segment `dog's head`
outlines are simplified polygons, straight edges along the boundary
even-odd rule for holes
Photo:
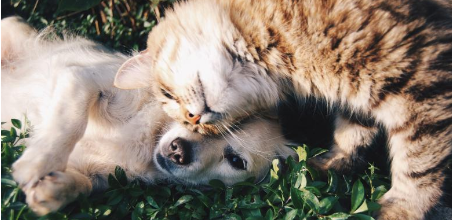
[[[229,185],[242,181],[251,177],[256,177],[256,182],[264,179],[274,158],[286,158],[289,156],[295,156],[295,152],[285,145],[289,142],[283,136],[279,125],[276,121],[260,119],[250,119],[239,127],[231,128],[231,132],[216,136],[204,136],[189,130],[177,123],[171,124],[170,128],[161,138],[154,153],[154,161],[158,169],[165,174],[170,181],[174,181],[192,185],[202,185],[206,184],[213,179],[218,179]]]

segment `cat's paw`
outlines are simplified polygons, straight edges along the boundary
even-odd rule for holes
[[[308,165],[321,172],[324,174],[326,174],[328,170],[332,170],[343,173],[349,172],[352,168],[350,160],[345,156],[339,153],[327,152],[325,154],[311,158],[307,161]]]
[[[14,180],[18,183],[21,188],[25,190],[38,182],[41,178],[54,171],[64,171],[66,167],[67,162],[58,155],[48,154],[41,152],[36,152],[36,150],[29,149],[25,151],[23,155],[12,165],[12,173]]]
[[[423,214],[422,210],[413,206],[409,204],[409,199],[396,197],[397,193],[392,189],[386,193],[378,202],[381,206],[381,208],[375,215],[375,219],[380,220],[419,220],[424,219],[425,212]]]
[[[407,210],[403,207],[396,205],[382,204],[382,207],[374,216],[376,220],[419,220],[424,219],[420,216],[416,216],[412,214],[412,211],[408,210]]]
[[[79,193],[77,192],[74,179],[69,175],[63,172],[58,171],[50,173],[38,181],[33,186],[29,188],[25,191],[26,197],[26,201],[29,206],[36,214],[41,216],[52,212],[56,211],[70,202],[76,199]]]

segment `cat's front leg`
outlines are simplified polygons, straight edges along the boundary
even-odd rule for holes
[[[360,151],[364,150],[371,145],[378,130],[377,126],[370,126],[359,122],[355,120],[350,120],[342,115],[338,115],[335,121],[334,142],[328,153],[312,158],[307,162],[317,170],[324,171],[331,169],[341,172],[348,172],[358,163],[362,162],[362,155],[360,155]]]
[[[27,144],[27,148],[22,156],[13,165],[13,176],[23,190],[33,185],[41,178],[54,171],[65,171],[68,159],[76,143],[78,142],[85,132],[88,120],[88,112],[90,107],[96,98],[96,87],[89,78],[86,73],[75,68],[67,68],[65,72],[60,72],[55,81],[55,86],[48,105],[41,108],[43,112],[43,118],[41,123],[33,125],[34,127],[30,140]]]
[[[38,215],[44,215],[58,210],[76,199],[81,194],[89,195],[92,190],[92,183],[88,177],[74,170],[68,170],[64,172],[57,171],[50,173],[37,182],[36,184],[25,191],[26,197],[26,201],[30,208]]]
[[[446,173],[451,153],[450,139],[451,135],[450,130],[444,129],[442,132],[436,131],[430,134],[424,130],[411,128],[408,126],[403,130],[390,132],[389,146],[392,159],[391,168],[391,189],[378,201],[382,206],[379,212],[376,219],[381,220],[420,220],[424,219],[427,212],[438,204],[439,199],[443,194],[442,188],[447,175]],[[423,119],[427,117],[420,117]]]

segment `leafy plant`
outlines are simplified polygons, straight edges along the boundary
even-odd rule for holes
[[[28,121],[25,118],[25,125],[20,120],[12,119],[11,121],[12,127],[8,130],[1,130],[2,143],[1,154],[1,192],[2,204],[1,208],[2,220],[5,216],[9,217],[4,219],[18,219],[13,216],[21,216],[25,212],[27,212],[27,207],[24,203],[24,197],[11,175],[11,164],[20,157],[25,148],[22,144],[24,139],[29,137]],[[3,121],[1,125],[5,124]]]
[[[148,186],[137,180],[128,182],[125,173],[121,168],[117,167],[114,174],[110,174],[108,180],[110,187],[105,193],[79,197],[76,201],[57,213],[52,213],[39,219],[175,219],[269,219],[323,219],[327,220],[346,219],[371,220],[372,212],[379,209],[379,205],[375,202],[388,190],[387,178],[376,173],[378,169],[371,165],[363,174],[352,176],[340,175],[331,170],[327,173],[327,180],[320,179],[318,172],[307,166],[306,160],[326,151],[316,148],[311,150],[306,146],[294,147],[299,157],[299,161],[289,158],[285,161],[274,160],[268,175],[269,179],[267,183],[256,185],[253,179],[238,183],[231,187],[225,186],[220,180],[211,180],[209,189],[204,190],[178,185],[158,185]],[[28,130],[23,127],[19,120],[12,119],[12,129],[2,131],[2,216],[6,219],[37,219],[24,202],[24,196],[11,177],[11,164],[23,151],[25,147],[19,144],[28,136]]]

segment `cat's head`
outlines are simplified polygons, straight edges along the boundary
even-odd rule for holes
[[[143,87],[152,87],[157,100],[161,102],[164,110],[173,118],[185,125],[192,130],[202,133],[217,133],[227,130],[242,119],[275,106],[279,98],[277,83],[266,73],[265,69],[254,63],[252,57],[247,51],[246,46],[225,11],[210,1],[199,1],[181,3],[175,6],[174,11],[168,12],[164,20],[155,27],[149,36],[147,49],[124,64],[117,74],[115,81],[115,87],[126,89],[133,89]]]

